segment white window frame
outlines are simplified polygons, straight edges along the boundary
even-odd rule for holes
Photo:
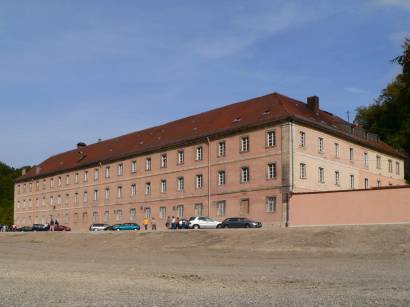
[[[221,186],[226,184],[226,172],[225,170],[221,170],[219,171],[218,172],[218,185]]]
[[[241,178],[240,182],[243,183],[248,183],[250,180],[250,171],[249,167],[245,166],[246,167],[241,167]]]
[[[180,176],[182,177],[178,177],[177,180],[177,191],[183,191],[184,189],[184,177]]]
[[[318,151],[319,153],[323,153],[324,151],[324,138],[320,137],[318,137]]]
[[[266,212],[272,213],[276,212],[277,201],[277,197],[275,196],[270,196],[266,197]]]
[[[132,197],[136,197],[137,191],[137,187],[135,183],[133,183],[132,185],[131,183],[130,192],[130,196]]]
[[[151,157],[147,157],[145,160],[145,171],[151,171],[152,169],[152,162]]]
[[[119,163],[117,166],[117,176],[122,176],[124,172],[123,165],[123,163]]]
[[[319,183],[323,183],[325,182],[325,178],[324,169],[323,167],[319,167],[318,169],[319,173]]]
[[[136,173],[137,169],[137,164],[136,160],[132,160],[134,161],[131,161],[131,173]]]
[[[145,192],[144,190],[145,195],[150,195],[151,193],[151,182],[146,182],[145,185]]]
[[[272,162],[267,165],[267,178],[270,179],[276,179],[277,173],[276,163],[274,162]]]
[[[177,164],[179,165],[184,164],[184,150],[178,150],[177,155]]]
[[[203,159],[203,147],[201,146],[197,146],[196,149],[196,161],[202,161]]]
[[[339,143],[334,143],[335,149],[335,156],[338,158],[340,158],[340,147]]]
[[[340,173],[339,171],[335,171],[335,184],[336,186],[340,186]]]
[[[226,212],[226,201],[224,200],[219,200],[221,201],[217,201],[217,216],[225,216]]]
[[[299,133],[300,139],[299,146],[301,147],[305,147],[306,145],[306,133],[304,131],[300,131]]]
[[[161,193],[166,193],[167,191],[167,181],[166,179],[162,179],[160,183],[161,187]]]
[[[307,177],[307,165],[304,163],[300,163],[300,179],[306,179]]]
[[[224,157],[226,153],[226,142],[224,141],[220,141],[218,144],[218,157]]]
[[[117,186],[117,199],[121,199],[123,196],[122,186]]]
[[[197,174],[196,177],[196,188],[199,189],[203,188],[203,175],[201,174]]]
[[[110,166],[106,166],[105,171],[105,178],[110,178]]]
[[[241,154],[243,152],[249,152],[250,148],[250,141],[249,136],[242,136],[240,140],[240,150]]]
[[[276,131],[274,130],[270,130],[266,132],[266,146],[268,147],[272,147],[276,146]]]

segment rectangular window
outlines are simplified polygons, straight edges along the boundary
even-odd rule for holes
[[[276,210],[276,197],[272,196],[266,198],[266,211],[269,212],[275,212]]]
[[[107,166],[105,169],[105,178],[110,178],[110,166]]]
[[[29,192],[32,192],[32,183],[30,183],[29,186]]]
[[[75,173],[75,184],[78,184],[79,182],[79,173]]]
[[[131,187],[131,194],[130,192],[131,197],[135,197],[137,192],[137,189],[136,184],[132,184]]]
[[[145,195],[150,195],[151,193],[151,182],[146,182],[145,185]]]
[[[335,171],[335,185],[340,186],[340,175],[339,171]]]
[[[351,148],[349,150],[349,159],[350,161],[354,161],[354,150],[355,149]]]
[[[151,159],[149,156],[147,159],[146,157],[145,165],[145,169],[146,171],[150,171],[152,166]]]
[[[396,162],[396,175],[400,175],[400,163],[398,162]]]
[[[80,194],[76,193],[74,195],[74,202],[75,204],[79,204],[79,195]]]
[[[350,188],[353,189],[355,188],[355,184],[354,175],[350,175]]]
[[[241,144],[240,149],[241,152],[248,152],[249,150],[249,137],[247,136],[243,136],[245,137],[241,137],[240,144]]]
[[[300,132],[300,144],[299,142],[300,147],[305,147],[306,145],[306,136],[305,132],[301,131]]]
[[[318,139],[318,151],[321,153],[325,152],[324,151],[324,139],[320,137]]]
[[[219,171],[218,174],[218,185],[224,185],[226,183],[225,176],[225,171]]]
[[[60,188],[62,184],[62,180],[60,175],[58,178],[58,185]]]
[[[194,210],[195,212],[195,216],[202,216],[203,214],[203,204],[201,203],[197,203],[196,205],[195,203]]]
[[[184,216],[184,205],[177,205],[177,215],[179,218],[183,218]]]
[[[160,213],[159,211],[160,215],[160,219],[166,219],[167,215],[166,217],[166,207],[160,207]]]
[[[241,170],[241,183],[245,183],[249,182],[250,176],[249,172],[249,168],[247,167],[242,167]]]
[[[117,197],[118,199],[122,198],[122,186],[118,186],[117,189]]]
[[[53,188],[54,186],[54,180],[52,177],[50,180],[50,188]],[[26,192],[26,186],[24,183],[23,188],[23,192]]]
[[[131,172],[134,173],[137,171],[137,163],[135,160],[131,162]]]
[[[39,181],[36,181],[36,189],[38,192],[40,188]],[[20,189],[19,187],[19,192],[17,193],[20,193]]]
[[[61,195],[58,195],[57,200],[57,205],[61,205]],[[31,198],[29,201],[29,207],[31,207]]]
[[[301,179],[305,179],[307,178],[306,165],[305,163],[300,163],[300,177]]]
[[[94,211],[93,214],[93,223],[98,223],[99,219],[98,218],[98,212]]]
[[[196,176],[196,188],[199,189],[203,187],[203,175],[201,174],[197,175]]]
[[[110,188],[107,187],[105,190],[105,200],[109,200],[110,198]]]
[[[368,189],[369,187],[369,182],[368,178],[365,178],[364,185],[365,183],[365,189]]]
[[[203,159],[203,148],[204,147],[200,146],[196,148],[196,161],[204,160]]]
[[[84,171],[84,179],[83,177],[85,183],[86,182],[88,181],[88,171]]]
[[[70,176],[68,175],[66,175],[66,177],[65,184],[68,185],[69,185],[69,180]]]
[[[95,181],[99,180],[99,170],[100,169],[96,168],[94,174],[94,179]]]
[[[272,131],[268,131],[266,134],[266,143],[267,147],[272,147],[276,145],[276,137],[275,132],[273,129]]]
[[[388,169],[389,173],[392,173],[393,171],[393,165],[392,160],[388,160]]]
[[[364,154],[364,163],[367,168],[368,166],[368,162],[369,162],[368,158],[368,154],[366,151]]]
[[[376,165],[377,169],[381,169],[381,157],[380,156],[376,156]]]
[[[144,217],[148,219],[151,219],[151,208],[147,207],[145,208],[144,209]]]
[[[122,220],[122,210],[120,209],[116,209],[118,210],[114,210],[114,215],[116,216],[116,220],[117,222],[121,222]]]
[[[183,150],[179,150],[177,156],[177,164],[180,165],[184,163],[184,152]]]
[[[217,215],[220,216],[225,216],[226,208],[226,203],[223,199],[223,201],[218,201],[217,204]]]
[[[335,155],[338,159],[340,156],[340,147],[338,143],[333,144],[335,145]]]
[[[162,168],[166,168],[167,166],[167,154],[162,154],[160,157],[160,167]]]
[[[99,197],[98,193],[98,190],[94,190],[94,201],[98,201],[98,195]]]
[[[319,181],[320,183],[324,183],[325,182],[324,173],[324,168],[320,167],[319,168]]]
[[[276,163],[269,163],[267,167],[267,178],[270,179],[275,179],[276,177]]]
[[[121,162],[119,165],[118,163],[117,170],[117,174],[118,176],[122,176],[123,174],[123,165]]]
[[[130,222],[135,222],[136,220],[136,210],[135,208],[131,208],[129,212]]]
[[[105,211],[104,214],[104,223],[109,223],[109,211]]]
[[[164,178],[162,181],[161,179],[161,193],[166,193],[167,191],[167,182]]]
[[[87,203],[88,201],[88,192],[86,191],[84,191],[83,196],[83,203]]]
[[[225,141],[221,141],[223,142],[219,142],[218,145],[218,157],[222,157],[225,156],[226,146],[226,145]]]
[[[178,177],[177,182],[177,190],[179,191],[183,191],[184,189],[184,177]]]
[[[240,202],[240,215],[244,215],[249,214],[250,210],[250,206],[249,199],[241,199]]]

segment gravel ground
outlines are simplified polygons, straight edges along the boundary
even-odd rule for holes
[[[174,306],[198,305],[209,306],[219,305],[234,306],[256,305],[261,306],[281,305],[302,306],[410,306],[410,225],[387,225],[352,227],[242,230],[176,231],[103,233],[0,233],[0,305],[83,306],[125,305]]]

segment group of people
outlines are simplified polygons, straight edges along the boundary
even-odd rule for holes
[[[175,230],[176,229],[188,229],[188,225],[189,225],[188,221],[186,219],[172,216],[172,219],[169,215],[168,217],[165,225],[166,227],[166,228]]]

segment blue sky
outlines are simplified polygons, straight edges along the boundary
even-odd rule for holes
[[[78,141],[93,143],[99,138],[106,139],[238,101],[276,91],[304,101],[310,95],[320,95],[321,107],[344,118],[348,109],[352,114],[358,106],[371,103],[400,70],[388,61],[400,53],[404,36],[410,36],[410,0],[347,0],[337,1],[277,0],[153,1],[90,1],[27,1],[1,0],[0,8],[0,160],[15,167],[38,164],[49,156],[73,148]]]

